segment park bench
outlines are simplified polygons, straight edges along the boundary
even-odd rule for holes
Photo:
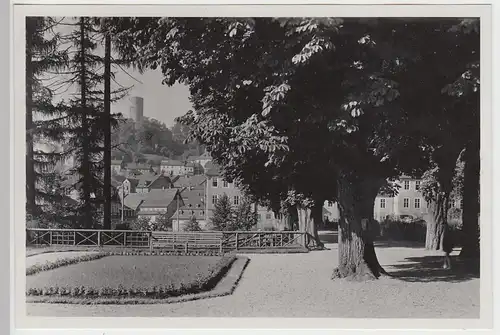
[[[218,232],[153,232],[151,238],[151,242],[150,246],[152,250],[155,248],[166,248],[174,250],[181,248],[186,252],[191,249],[219,249],[222,253],[222,242],[223,234]]]

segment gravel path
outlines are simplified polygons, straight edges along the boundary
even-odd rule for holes
[[[93,254],[98,252],[80,251],[69,251],[67,252],[55,252],[45,253],[33,255],[29,257],[26,257],[26,268],[27,268],[36,264],[42,265],[42,264],[55,262],[60,259],[73,258],[79,257],[85,255]]]
[[[396,318],[479,318],[479,278],[444,274],[438,269],[426,269],[418,268],[420,263],[415,259],[405,261],[405,258],[430,256],[425,250],[405,247],[393,247],[377,248],[378,259],[388,272],[403,274],[402,278],[382,278],[376,281],[366,282],[349,282],[342,280],[331,281],[330,276],[337,262],[337,244],[327,244],[330,250],[318,251],[302,254],[247,255],[251,260],[235,292],[231,296],[167,305],[137,305],[133,307],[116,305],[85,305],[27,304],[27,314],[35,316],[107,316],[172,317],[176,316],[189,317],[350,317],[373,318],[387,317]]]

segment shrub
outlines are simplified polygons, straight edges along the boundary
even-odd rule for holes
[[[387,218],[387,219],[379,223],[380,229],[380,237],[383,239],[400,240],[420,242],[425,242],[426,232],[426,222],[421,219],[416,219],[410,220],[406,218],[404,219]]]
[[[186,226],[184,227],[184,231],[190,232],[191,231],[200,231],[202,230],[195,216],[193,215],[190,219]]]

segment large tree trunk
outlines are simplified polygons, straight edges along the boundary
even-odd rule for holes
[[[104,81],[104,114],[105,114],[103,127],[104,129],[104,188],[103,192],[104,198],[104,208],[103,229],[111,229],[111,199],[112,201],[111,192],[111,114],[110,110],[111,94],[110,88],[111,74],[111,37],[106,33],[105,40],[105,49],[104,68],[105,74]]]
[[[32,21],[36,19],[26,18],[26,97],[26,174],[26,210],[28,215],[36,215],[36,177],[34,163],[34,152],[33,133],[34,129],[33,116],[33,79],[32,48],[33,46],[32,37],[34,25]]]
[[[299,220],[297,207],[293,206],[289,206],[287,209],[288,215],[287,220],[288,218],[288,224],[289,228],[291,231],[295,231],[299,229]]]
[[[89,137],[90,135],[87,117],[87,85],[85,55],[86,50],[85,48],[86,22],[83,16],[80,20],[80,50],[81,54],[80,65],[80,77],[81,101],[82,123],[81,125],[84,133],[83,138],[83,143],[82,147],[83,153],[82,163],[83,195],[83,227],[90,230],[93,226],[93,207],[91,203],[92,179],[90,165],[90,141]]]
[[[317,231],[317,227],[315,222],[312,218],[312,210],[301,206],[297,205],[298,220],[299,226],[299,230],[306,233],[305,237],[305,241],[304,243],[306,247],[311,248],[323,248],[324,244],[320,241],[319,236]]]
[[[340,215],[339,228],[339,264],[333,274],[333,278],[347,278],[360,280],[375,279],[386,273],[379,263],[374,249],[373,240],[370,231],[370,226],[373,222],[373,211],[375,199],[381,184],[380,180],[370,179],[358,180],[360,179],[347,180],[347,178],[341,178],[338,182],[338,199]]]
[[[462,248],[460,255],[462,257],[479,257],[480,252],[479,231],[479,222],[480,204],[479,200],[480,166],[479,140],[470,143],[465,152],[464,159],[465,160],[464,173],[463,205],[462,212],[463,229]]]
[[[425,248],[429,250],[442,250],[442,247],[444,239],[444,234],[446,230],[449,198],[449,194],[444,193],[439,193],[434,200],[429,203],[429,213],[427,222],[426,239]]]

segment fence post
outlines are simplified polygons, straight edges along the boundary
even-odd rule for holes
[[[280,233],[280,245],[278,246],[283,247],[283,233]]]
[[[52,246],[53,240],[53,235],[52,233],[54,232],[50,231],[49,232],[49,245]]]
[[[73,245],[76,245],[76,231],[73,231]]]
[[[223,252],[223,240],[221,237],[220,241],[220,245],[219,250],[221,255]]]
[[[260,232],[259,234],[258,245],[260,249],[262,246],[262,235]]]
[[[188,241],[186,241],[185,246],[185,253],[189,252],[188,251]]]
[[[126,246],[126,232],[123,232],[124,240],[124,246]]]
[[[239,235],[238,233],[234,234],[236,235],[235,240],[235,249],[238,250],[239,248]]]
[[[153,232],[149,232],[148,235],[148,237],[149,249],[151,253],[153,252],[152,233]]]
[[[101,245],[101,232],[99,229],[97,232],[97,244],[99,248]]]

